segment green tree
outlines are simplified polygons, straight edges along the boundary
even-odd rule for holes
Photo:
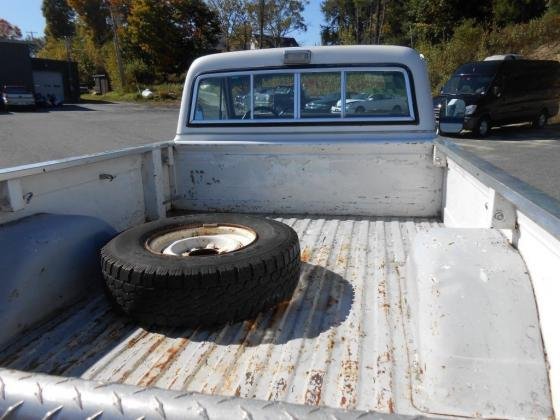
[[[517,23],[526,22],[536,17],[541,17],[546,8],[546,0],[493,0],[493,10],[495,23],[499,26],[504,26],[511,23]]]
[[[215,13],[209,9],[202,0],[169,0],[165,1],[153,0],[133,0],[126,33],[127,44],[130,49],[129,54],[139,58],[145,63],[151,66],[166,79],[168,73],[178,73],[186,70],[194,59],[212,50],[216,44],[220,29]]]
[[[46,33],[54,38],[59,39],[66,37],[72,37],[75,33],[75,12],[71,9],[66,0],[43,0],[42,9],[43,16],[45,17],[46,23]]]
[[[450,39],[456,29],[464,20],[469,19],[476,23],[486,24],[491,22],[492,18],[492,10],[490,2],[486,0],[473,0],[469,1],[457,0],[409,0],[409,18],[411,22],[412,39],[426,39],[433,42],[437,42]]]
[[[22,35],[20,28],[12,24],[4,19],[0,18],[0,39],[21,39]]]
[[[290,33],[295,31],[306,30],[307,28],[303,14],[304,9],[308,2],[307,0],[270,0],[265,2],[264,13],[264,30],[273,38],[275,47],[280,45],[281,39]]]
[[[551,14],[560,14],[560,0],[548,0],[547,5],[547,12]]]
[[[220,26],[222,42],[226,51],[230,51],[232,42],[232,38],[235,38],[235,34],[240,31],[240,26],[243,24],[248,13],[246,2],[243,0],[208,0],[209,5],[216,15]]]
[[[382,29],[386,16],[386,11],[388,2],[383,0],[324,0],[321,6],[327,25],[321,27],[321,35],[323,44],[331,45],[342,44],[373,44],[380,43],[382,34]]]
[[[109,25],[110,20],[109,5],[106,0],[68,0],[69,5],[75,10],[81,22],[85,24],[85,25],[91,33],[92,39],[97,46],[103,45],[106,41],[111,39],[111,29]]]

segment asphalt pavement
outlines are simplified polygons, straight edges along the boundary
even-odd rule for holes
[[[176,131],[179,110],[178,106],[166,107],[137,104],[109,103],[82,103],[77,105],[69,104],[60,108],[30,112],[20,112],[0,113],[0,168],[100,152],[173,139]]]
[[[450,139],[469,151],[515,177],[540,190],[560,201],[560,123],[549,125],[542,129],[533,129],[529,124],[515,125],[493,129],[491,135],[485,139],[472,138],[467,131]]]
[[[0,168],[99,152],[172,139],[175,134],[179,109],[176,105],[167,107],[136,104],[122,104],[97,103],[93,104],[66,105],[58,110],[31,112],[0,113]],[[494,129],[491,136],[485,140],[471,138],[468,133],[451,138],[454,142],[514,176],[560,201],[560,124],[556,123],[540,130],[523,125]]]

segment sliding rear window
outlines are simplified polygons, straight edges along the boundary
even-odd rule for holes
[[[318,122],[325,121],[331,122],[342,121],[351,122],[410,123],[415,121],[411,83],[407,72],[399,67],[377,67],[371,68],[249,71],[221,74],[201,75],[196,79],[189,121],[193,125],[234,124]]]

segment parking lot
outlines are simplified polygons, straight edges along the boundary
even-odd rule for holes
[[[546,126],[544,129],[534,129],[529,125],[515,125],[494,129],[490,137],[483,139],[472,138],[468,132],[450,139],[459,144],[467,150],[477,155],[495,166],[504,170],[517,178],[542,191],[560,201],[560,122]]]
[[[152,106],[133,104],[88,103],[76,105],[66,105],[59,109],[47,111],[7,113],[0,114],[0,168],[92,153],[172,139],[175,133],[179,107]],[[533,129],[527,125],[517,125],[493,130],[492,135],[484,140],[472,138],[466,133],[451,139],[456,143],[525,182],[560,201],[560,122],[541,130]]]
[[[0,168],[93,153],[173,139],[176,130],[179,108],[160,106],[156,107],[138,104],[82,103],[78,105],[66,105],[62,107],[34,112],[22,112],[0,113]]]

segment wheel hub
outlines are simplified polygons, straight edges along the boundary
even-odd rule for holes
[[[158,235],[149,239],[146,243],[146,247],[152,252],[166,255],[184,257],[204,256],[225,254],[231,252],[241,249],[249,245],[255,241],[257,236],[255,232],[247,227],[239,226],[216,224],[193,227],[187,227]]]

